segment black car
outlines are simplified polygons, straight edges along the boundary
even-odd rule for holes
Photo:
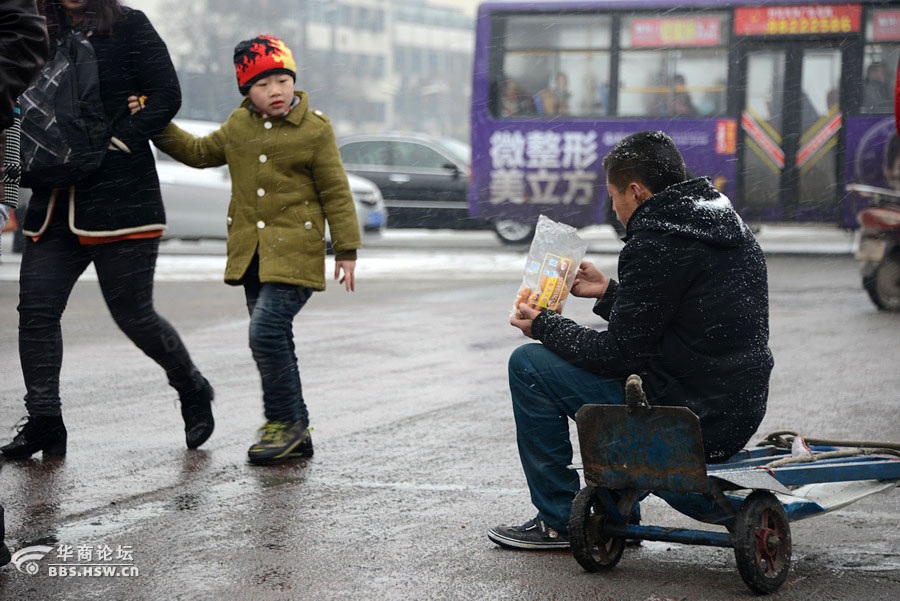
[[[469,168],[472,151],[468,144],[450,138],[438,138],[424,134],[391,132],[376,134],[363,134],[344,137],[337,142],[346,171],[375,182],[381,192],[388,211],[388,228],[471,229],[493,229],[504,243],[529,243],[534,234],[534,225],[510,221],[492,222],[470,216],[468,200]]]

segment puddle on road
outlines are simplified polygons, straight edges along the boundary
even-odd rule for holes
[[[230,481],[213,486],[201,493],[180,493],[169,499],[145,501],[132,506],[122,507],[128,502],[121,502],[99,515],[94,515],[73,519],[57,525],[55,529],[57,540],[65,542],[80,542],[97,541],[124,533],[142,522],[154,520],[176,511],[196,511],[204,505],[219,504],[246,492],[246,484],[239,481]]]

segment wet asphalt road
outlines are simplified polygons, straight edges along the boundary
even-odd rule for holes
[[[507,249],[447,251],[458,257],[450,266],[426,252],[413,261],[402,251],[381,245],[368,254],[375,264],[399,267],[360,274],[359,291],[352,296],[335,287],[314,297],[295,322],[304,388],[314,424],[315,458],[266,469],[245,464],[245,452],[262,420],[258,380],[246,342],[247,319],[241,291],[213,281],[159,281],[156,308],[176,325],[199,366],[216,388],[216,432],[200,451],[186,451],[176,401],[160,370],[125,339],[105,311],[95,281],[79,282],[64,318],[63,403],[69,435],[69,454],[62,460],[33,459],[4,465],[0,474],[0,499],[7,509],[7,540],[13,550],[41,544],[53,547],[32,576],[8,566],[0,570],[0,599],[460,599],[724,600],[753,598],[736,571],[731,550],[657,543],[627,549],[619,567],[606,575],[584,573],[568,552],[528,553],[503,551],[486,540],[485,529],[498,523],[521,522],[533,516],[517,456],[505,374],[506,357],[524,338],[506,323],[525,255]],[[771,256],[772,346],[776,361],[768,415],[758,434],[790,428],[815,437],[900,441],[898,347],[900,316],[876,312],[860,288],[857,264],[848,256]],[[835,513],[792,524],[795,562],[777,600],[900,599],[900,491],[865,499]],[[11,439],[11,427],[23,414],[15,335],[16,282],[0,281],[0,428],[0,443]],[[83,550],[67,566],[124,564],[126,576],[50,576],[60,544]],[[654,498],[643,504],[646,524],[698,527]],[[601,325],[585,300],[569,303],[566,313],[584,323]],[[589,255],[606,270],[614,268],[614,254]],[[104,548],[120,554],[120,561],[100,555]]]

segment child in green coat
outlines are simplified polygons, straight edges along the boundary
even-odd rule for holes
[[[236,45],[234,59],[239,90],[246,98],[219,129],[204,137],[195,137],[171,123],[154,143],[175,159],[193,167],[203,168],[228,164],[233,190],[227,217],[228,235],[225,283],[243,286],[250,317],[249,342],[261,378],[265,419],[258,441],[247,450],[250,463],[260,465],[279,463],[294,457],[310,457],[313,453],[307,408],[303,396],[293,337],[293,319],[315,291],[325,289],[326,217],[331,233],[335,255],[334,277],[349,291],[355,291],[354,269],[361,241],[355,208],[330,121],[319,111],[310,109],[308,94],[294,90],[297,66],[288,47],[275,36],[261,35]],[[132,110],[140,110],[143,102],[134,96],[129,103]]]

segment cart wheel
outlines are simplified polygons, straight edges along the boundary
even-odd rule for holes
[[[741,577],[750,589],[759,594],[766,594],[774,592],[782,585],[788,574],[791,556],[791,538],[788,517],[782,505],[772,493],[765,491],[755,491],[745,499],[735,519],[733,536],[736,561]]]
[[[585,487],[578,492],[574,500],[568,525],[571,547],[575,558],[584,569],[591,572],[597,572],[611,569],[620,561],[626,543],[623,538],[605,536],[600,531],[607,518],[601,504],[594,493],[595,487]]]

